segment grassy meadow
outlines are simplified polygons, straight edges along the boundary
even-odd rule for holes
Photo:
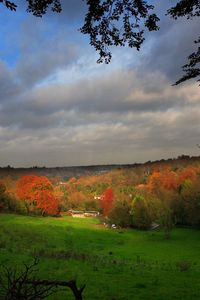
[[[85,283],[86,287],[83,294],[83,298],[89,300],[99,299],[104,300],[154,299],[159,300],[182,299],[187,300],[200,299],[200,231],[196,230],[179,228],[174,229],[170,240],[165,240],[162,231],[142,231],[130,229],[123,230],[104,228],[96,218],[81,218],[63,217],[59,218],[18,216],[13,214],[0,214],[0,263],[14,266],[20,269],[23,262],[27,263],[32,262],[34,257],[39,257],[40,261],[38,268],[38,277],[45,279],[57,279],[65,280],[76,279],[79,286]],[[66,289],[48,298],[58,300],[73,299],[70,289]]]

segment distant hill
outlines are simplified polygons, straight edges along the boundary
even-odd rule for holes
[[[99,174],[121,167],[120,165],[97,165],[95,166],[88,166],[56,167],[49,168],[47,167],[38,167],[24,168],[20,168],[6,167],[0,168],[0,177],[10,176],[13,177],[17,177],[22,176],[28,174],[33,174],[46,176],[51,178],[52,177],[60,177],[66,180],[72,177],[76,177],[76,178],[81,176]]]
[[[17,178],[20,176],[28,174],[34,174],[41,175],[49,177],[60,177],[65,180],[67,180],[72,177],[76,177],[76,178],[87,175],[96,175],[108,172],[115,169],[138,168],[148,168],[150,171],[152,168],[159,167],[169,165],[175,168],[182,167],[192,164],[200,163],[200,156],[195,156],[191,157],[188,155],[182,155],[176,158],[164,159],[153,161],[148,161],[144,163],[122,164],[100,165],[83,166],[61,167],[54,167],[50,168],[46,167],[17,168],[14,168],[10,166],[4,167],[0,167],[0,178],[7,176],[11,176],[13,178]]]

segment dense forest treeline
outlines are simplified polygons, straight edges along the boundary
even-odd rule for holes
[[[161,164],[162,165],[169,164],[172,166],[180,166],[180,165],[184,166],[195,163],[200,162],[200,156],[191,156],[182,154],[176,158],[163,159],[154,161],[148,161],[144,163],[122,164],[97,165],[79,166],[74,166],[66,167],[68,166],[60,167],[56,167],[34,166],[25,168],[16,168],[9,165],[0,168],[0,178],[8,175],[16,178],[23,175],[30,174],[34,174],[42,176],[52,177],[56,177],[58,176],[65,180],[69,179],[72,177],[78,177],[86,175],[90,175],[102,173],[110,171],[114,169],[118,169],[125,168],[123,169],[136,168],[141,168],[145,167],[150,168]]]
[[[59,216],[60,214],[71,210],[88,211],[99,211],[104,221],[115,224],[122,227],[134,226],[142,229],[147,229],[155,223],[163,227],[168,238],[170,231],[175,224],[200,227],[200,157],[194,157],[182,156],[178,158],[140,164],[121,166],[103,166],[75,167],[74,172],[72,166],[69,171],[74,174],[64,173],[64,168],[58,168],[52,169],[51,176],[47,176],[49,169],[43,168],[39,168],[25,169],[2,168],[0,184],[0,211],[11,211],[24,214],[49,215]],[[63,171],[62,176],[56,172],[61,170]],[[4,172],[8,169],[9,173]],[[54,174],[52,170],[56,170]]]

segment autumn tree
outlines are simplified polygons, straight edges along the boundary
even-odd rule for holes
[[[69,200],[68,201],[70,202],[68,202],[70,206],[70,208],[75,209],[82,209],[80,210],[84,209],[84,203],[86,199],[86,197],[82,191],[81,191],[76,190],[72,192],[69,196]]]
[[[80,29],[81,32],[89,36],[90,44],[99,54],[98,62],[110,63],[112,55],[110,48],[112,46],[123,47],[127,46],[139,50],[145,39],[145,31],[150,31],[148,32],[159,30],[158,22],[160,20],[155,9],[155,6],[144,0],[85,0],[87,8],[83,25]],[[172,7],[167,10],[166,14],[175,20],[181,17],[186,17],[186,19],[192,19],[200,16],[200,0],[179,0]],[[27,11],[37,17],[42,17],[47,11],[49,7],[53,12],[60,13],[62,9],[62,0],[27,0]],[[200,69],[199,67],[200,59],[200,47],[188,57],[188,63],[183,66],[183,71],[185,74],[174,84],[178,84],[186,80],[197,77],[199,82]],[[0,0],[0,2],[12,11],[16,11],[17,7],[16,1]],[[195,43],[200,44],[200,37],[197,37]]]
[[[107,217],[112,207],[114,199],[114,195],[113,190],[110,186],[109,188],[107,188],[104,192],[101,197],[100,204],[103,212],[103,216]]]
[[[78,179],[72,178],[71,178],[61,187],[63,194],[62,205],[62,209],[66,211],[66,210],[71,209],[76,209],[87,210],[93,200],[93,194],[90,192],[91,188],[89,184],[88,186],[89,180],[88,176],[85,179],[82,177]]]
[[[155,195],[160,201],[159,220],[158,220],[160,224],[164,230],[166,239],[170,237],[170,233],[172,229],[175,224],[186,225],[194,225],[196,226],[200,224],[199,217],[199,190],[199,183],[198,166],[187,165],[189,166],[176,168],[176,172],[171,170],[169,167],[153,171],[148,180],[146,187],[152,195]]]
[[[33,187],[33,183],[36,177],[35,175],[26,175],[28,176],[24,176],[19,179],[16,186],[16,195],[19,199],[24,201],[27,211],[28,215],[30,212],[30,208],[31,204],[36,200],[34,199],[33,198],[33,190],[32,192]]]
[[[185,182],[184,181],[189,179],[190,180],[192,181],[195,180],[196,176],[196,171],[195,167],[192,166],[190,165],[180,171],[178,175],[178,185],[181,189],[181,185]]]
[[[6,190],[6,186],[4,182],[1,180],[0,183],[0,196],[4,194]]]
[[[25,202],[26,207],[27,209],[27,213],[31,212],[30,211],[30,208],[34,209],[35,208],[39,209],[42,215],[48,214],[53,215],[54,215],[58,213],[58,200],[55,198],[54,193],[53,187],[51,183],[48,179],[47,177],[43,176],[29,175],[25,175],[27,176],[23,176],[18,180],[16,190],[16,194],[18,198]]]
[[[161,171],[155,170],[157,171],[153,171],[153,172],[149,177],[147,183],[147,187],[153,192],[157,192],[162,188],[166,189],[167,190],[173,190],[177,189],[178,185],[178,177],[176,173],[172,171],[168,168],[166,168]]]

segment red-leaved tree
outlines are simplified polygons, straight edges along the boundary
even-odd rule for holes
[[[103,216],[108,216],[109,213],[112,207],[114,199],[114,196],[113,189],[110,187],[106,189],[102,195],[101,198],[100,202],[102,210],[103,210]]]
[[[28,214],[29,213],[31,205],[41,210],[42,215],[47,214],[54,215],[58,213],[58,201],[54,195],[53,185],[51,183],[48,179],[47,177],[43,176],[29,175],[25,175],[27,176],[23,176],[18,180],[16,190],[16,194],[19,199],[25,202],[25,203],[27,210]]]

